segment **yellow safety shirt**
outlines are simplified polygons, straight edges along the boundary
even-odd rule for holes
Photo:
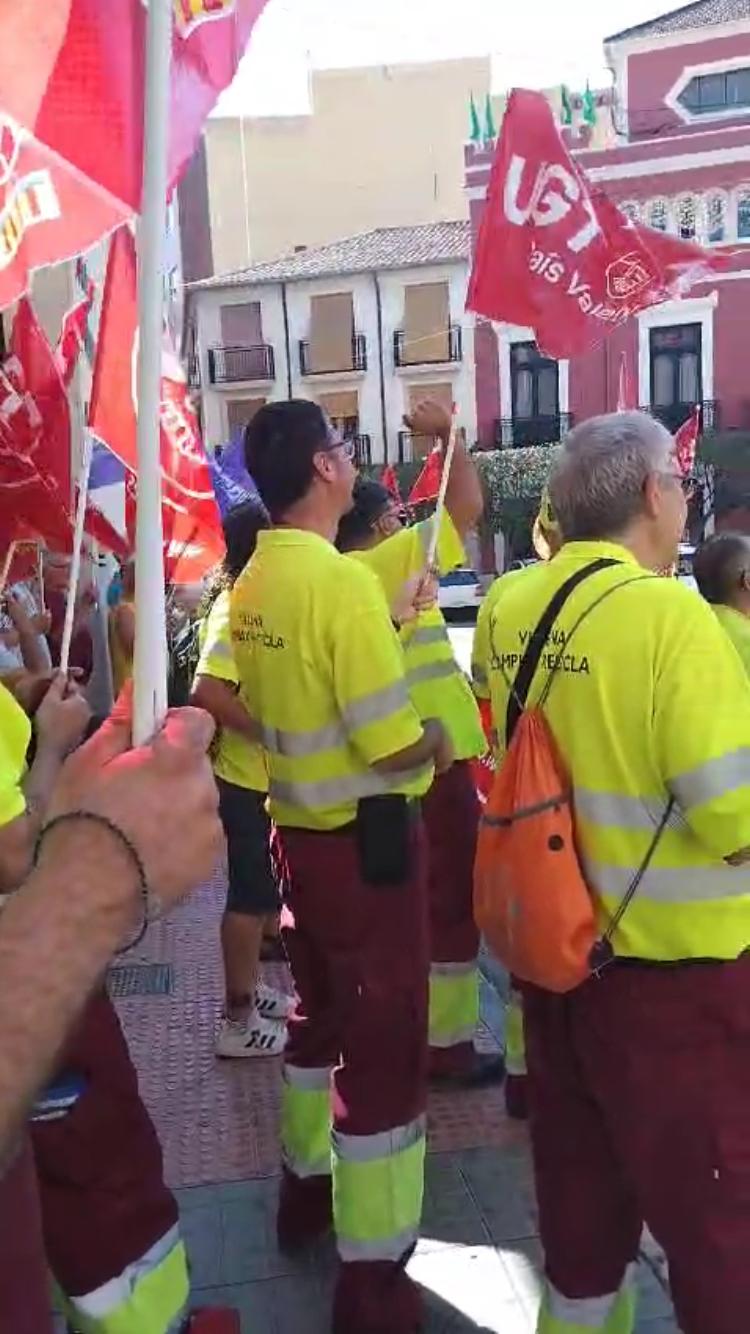
[[[740,657],[746,672],[750,675],[750,619],[730,607],[723,605],[714,605],[712,609],[717,619],[732,642]]]
[[[678,581],[648,576],[625,549],[609,542],[568,543],[550,564],[535,566],[508,591],[490,618],[489,680],[494,726],[504,738],[508,692],[504,672],[513,681],[529,638],[556,590],[580,567],[605,556],[623,563],[592,575],[573,592],[557,621],[530,690],[529,703],[534,704],[559,654],[562,662],[544,709],[572,779],[578,844],[587,880],[599,906],[601,928],[609,922],[646,855],[671,794],[677,804],[650,865],[613,941],[617,954],[657,961],[696,958],[734,958],[750,946],[750,866],[731,869],[724,859],[750,846],[750,681],[709,606]],[[628,582],[599,605],[571,635],[577,619],[607,588]]]
[[[489,664],[490,650],[489,635],[490,619],[498,603],[515,580],[533,567],[529,566],[499,576],[488,589],[479,609],[472,646],[472,660],[471,664],[473,689],[476,697],[483,700],[488,700],[490,696],[489,685]]]
[[[400,637],[404,652],[409,693],[421,719],[439,718],[450,736],[456,759],[469,759],[484,755],[486,744],[476,703],[469,685],[455,658],[443,615],[437,606],[420,614],[416,620],[401,628]],[[432,518],[400,531],[373,548],[350,554],[375,572],[383,585],[389,604],[393,603],[406,582],[424,568],[434,522]],[[437,564],[441,575],[463,565],[465,558],[463,545],[449,515],[445,512],[438,540]]]
[[[216,775],[225,781],[254,791],[265,792],[269,789],[265,756],[260,745],[255,745],[241,734],[228,728],[221,728],[218,732],[212,748],[213,765]],[[230,592],[226,589],[217,597],[200,631],[201,654],[195,675],[213,677],[239,689],[239,677],[232,645],[230,615]]]
[[[367,568],[338,553],[329,541],[313,533],[289,528],[261,532],[254,557],[235,585],[231,601],[232,637],[243,701],[258,725],[268,760],[271,815],[278,825],[330,831],[354,820],[359,798],[389,791],[417,797],[428,791],[434,773],[432,764],[401,774],[381,775],[371,766],[420,740],[421,722],[408,697],[402,654],[380,583]]]
[[[31,736],[31,725],[26,714],[6,687],[0,684],[0,827],[7,825],[24,814],[26,809],[26,802],[21,784],[26,764],[26,754]]]

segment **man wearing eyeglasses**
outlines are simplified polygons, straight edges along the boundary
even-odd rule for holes
[[[263,407],[245,430],[246,462],[275,528],[260,534],[256,552],[232,591],[232,635],[242,698],[267,755],[271,815],[279,831],[290,874],[289,901],[281,922],[300,1004],[292,1019],[285,1057],[282,1114],[283,1176],[277,1226],[281,1246],[296,1250],[334,1223],[341,1262],[334,1299],[333,1330],[338,1334],[414,1334],[421,1324],[421,1301],[404,1269],[416,1243],[421,1213],[425,1143],[428,958],[425,865],[419,803],[437,771],[451,764],[451,747],[439,721],[421,721],[408,696],[402,654],[383,589],[372,572],[338,553],[333,542],[342,516],[351,506],[355,476],[351,445],[336,436],[317,404],[293,400]]]

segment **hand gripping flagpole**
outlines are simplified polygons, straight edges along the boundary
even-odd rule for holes
[[[436,504],[426,562],[427,570],[435,569],[440,532],[445,505],[447,490],[457,439],[457,415],[454,407],[449,438],[445,453],[439,491]]]
[[[136,579],[133,740],[137,746],[148,740],[165,717],[167,706],[167,654],[161,497],[160,440],[160,398],[163,321],[162,269],[167,185],[168,123],[173,6],[170,0],[149,0],[148,11],[144,124],[144,160],[142,206],[138,235],[138,295],[139,317],[137,445],[138,457],[138,496],[136,526]]]

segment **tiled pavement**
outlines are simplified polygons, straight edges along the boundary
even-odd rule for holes
[[[151,933],[134,962],[167,962],[173,965],[174,985],[171,995],[134,997],[118,1002],[146,1098],[163,1142],[167,1178],[178,1194],[192,1270],[194,1305],[230,1305],[241,1311],[243,1334],[328,1334],[334,1254],[329,1244],[299,1262],[281,1256],[275,1245],[274,1216],[278,1166],[278,1062],[219,1063],[213,1057],[212,1038],[221,999],[217,930],[223,895],[222,876],[218,877]],[[540,1255],[525,1130],[507,1121],[497,1089],[469,1094],[442,1093],[431,1096],[426,1197],[421,1241],[409,1270],[423,1289],[429,1313],[425,1334],[533,1334],[540,1292]],[[653,1273],[661,1268],[658,1254],[642,1264],[639,1334],[677,1334],[668,1299]],[[488,964],[488,974],[498,987],[484,983],[482,1045],[493,1050],[502,1040],[502,977]]]

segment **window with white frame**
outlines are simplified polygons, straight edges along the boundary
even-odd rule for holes
[[[723,242],[726,238],[727,230],[727,203],[725,194],[716,192],[708,195],[705,206],[706,220],[706,236],[709,243],[716,244]]]
[[[647,217],[648,225],[654,229],[667,232],[669,223],[669,208],[666,200],[660,199],[650,201],[647,210]]]
[[[694,76],[687,84],[680,94],[678,100],[693,116],[710,116],[718,113],[724,114],[750,107],[750,67],[743,67],[732,70],[720,71],[709,71],[704,74]]]
[[[737,194],[737,233],[738,239],[750,240],[750,186],[741,187]]]
[[[686,195],[679,198],[676,203],[676,211],[677,234],[682,240],[695,240],[698,230],[698,217],[699,211],[697,199],[691,195]]]
[[[635,201],[626,201],[621,206],[621,211],[628,217],[634,221],[639,221],[641,213],[640,205]]]

